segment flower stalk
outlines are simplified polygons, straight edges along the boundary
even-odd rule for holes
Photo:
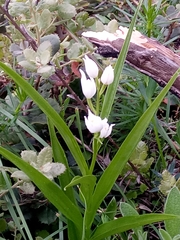
[[[80,69],[81,77],[81,83],[82,91],[87,100],[88,108],[88,116],[84,116],[85,122],[85,124],[88,130],[93,134],[94,134],[93,139],[92,147],[93,151],[92,161],[90,166],[89,173],[92,174],[93,172],[97,156],[98,151],[102,143],[103,139],[108,137],[111,133],[112,129],[115,124],[108,124],[108,119],[106,118],[102,119],[98,116],[100,116],[100,103],[102,99],[103,95],[104,92],[108,85],[109,85],[113,82],[114,78],[114,71],[111,65],[107,66],[104,70],[99,79],[98,77],[99,71],[97,64],[91,59],[87,56],[86,55],[83,59],[84,61],[86,74],[82,69]],[[95,103],[94,105],[91,99],[94,98],[95,96]]]

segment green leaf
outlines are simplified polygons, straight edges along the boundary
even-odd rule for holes
[[[172,219],[177,219],[177,216],[173,215],[165,214],[143,214],[145,215],[134,216],[130,216],[122,217],[118,219],[111,221],[105,223],[99,226],[98,227],[95,231],[93,235],[90,239],[91,240],[97,240],[104,239],[109,236],[113,236],[115,234],[124,232],[131,229],[136,228],[143,225],[149,224],[154,222],[158,222],[167,219],[165,220]]]
[[[52,209],[49,204],[48,206],[47,204],[47,206],[43,208],[43,209],[38,215],[38,219],[41,223],[45,224],[49,224],[48,225],[52,223],[56,220],[57,216],[56,217],[56,212],[53,210]]]
[[[59,51],[60,47],[60,40],[57,34],[48,34],[50,35],[43,36],[40,40],[41,44],[42,43],[46,41],[50,42],[51,46],[51,56],[53,56]]]
[[[166,203],[165,204],[165,208],[164,212],[167,214],[175,214],[179,216],[180,216],[180,210],[179,206],[180,200],[180,192],[177,187],[173,187],[170,191],[167,197]],[[172,238],[177,235],[180,234],[180,219],[175,219],[177,220],[173,220],[165,221],[165,228],[168,233],[169,233]]]
[[[35,51],[29,48],[26,48],[23,52],[25,58],[29,61],[35,61],[36,59],[36,55],[37,55]]]
[[[123,216],[137,216],[139,215],[137,211],[129,204],[124,202],[121,202],[120,205],[120,210]],[[133,231],[134,231],[136,235],[138,235],[138,231],[141,231],[141,233],[143,229],[141,228],[143,227],[137,227],[139,228],[134,228]]]
[[[71,186],[74,186],[79,184],[81,185],[81,189],[80,187],[82,193],[85,198],[87,203],[88,203],[92,195],[92,191],[93,192],[96,181],[96,177],[93,175],[87,175],[85,176],[75,176],[72,180],[65,188],[67,188]]]
[[[52,149],[49,145],[48,147],[44,147],[39,153],[37,157],[37,166],[36,164],[37,168],[43,167],[41,166],[49,162],[52,162]]]
[[[113,220],[117,212],[117,203],[115,197],[113,197],[109,203],[105,212],[105,213],[111,221],[112,220]]]
[[[46,50],[42,52],[41,51],[40,58],[40,63],[43,65],[47,65],[50,60],[51,56],[51,55],[50,51]]]
[[[82,54],[84,47],[81,43],[74,43],[74,45],[73,43],[69,49],[68,48],[67,57],[70,59],[76,59]]]
[[[160,229],[159,231],[161,236],[163,239],[164,240],[172,240],[171,236],[167,233],[169,232],[167,232],[163,229]]]
[[[84,23],[85,27],[87,28],[93,25],[96,21],[96,19],[94,17],[90,17],[86,19]]]
[[[32,63],[28,61],[24,60],[22,61],[20,61],[19,64],[20,65],[27,70],[31,71],[35,71],[36,73],[37,68],[35,64],[36,63]]]
[[[60,18],[65,19],[70,19],[72,18],[77,14],[76,9],[74,6],[66,2],[64,2],[60,4],[58,8],[58,13],[60,17]]]
[[[0,233],[4,232],[7,228],[7,224],[5,220],[6,219],[1,218],[0,221]]]
[[[53,66],[45,65],[47,66],[42,66],[38,68],[37,73],[41,75],[42,77],[46,78],[50,77],[53,73],[54,75],[55,70],[55,67]]]
[[[116,31],[117,29],[118,31],[118,24],[117,20],[113,19],[114,20],[111,20],[108,24],[105,29],[106,30],[111,33],[115,33]]]
[[[168,170],[164,170],[162,173],[162,178],[161,182],[159,186],[159,190],[165,195],[167,195],[173,186],[175,185],[176,181],[175,176],[171,175],[170,171],[169,173]]]
[[[36,53],[40,58],[41,54],[43,54],[45,51],[46,53],[47,54],[49,59],[50,59],[50,55],[52,46],[51,47],[51,42],[46,40],[47,41],[42,41],[37,50],[37,53]]]
[[[46,29],[50,26],[51,20],[51,13],[48,9],[44,9],[42,13],[41,14],[38,19],[37,24],[40,29],[41,30]]]

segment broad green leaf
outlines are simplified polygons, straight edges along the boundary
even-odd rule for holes
[[[51,76],[53,73],[54,75],[55,69],[55,67],[53,66],[45,65],[47,66],[42,66],[38,68],[37,73],[39,73],[42,77],[47,78]]]
[[[0,218],[0,233],[4,232],[7,228],[7,224],[4,218]]]
[[[76,43],[72,44],[70,48],[68,50],[67,55],[69,59],[76,59],[82,54],[84,47],[81,43]]]
[[[47,65],[49,63],[51,56],[51,52],[48,50],[44,50],[46,51],[41,52],[40,57],[40,63],[43,65]]]
[[[30,179],[23,171],[17,170],[18,171],[14,171],[11,176],[13,178],[22,179],[20,180],[26,181],[30,181]]]
[[[31,150],[25,150],[21,152],[21,158],[25,161],[29,163],[29,164],[33,162],[36,163],[37,161],[37,153],[35,151]]]
[[[168,232],[167,233],[164,229],[160,229],[159,231],[161,236],[163,240],[172,240],[172,239]]]
[[[167,214],[175,214],[179,216],[180,218],[180,210],[179,206],[180,202],[180,192],[177,187],[173,187],[170,191],[167,197],[166,203],[165,204],[165,208],[164,212]],[[177,220],[173,220],[165,221],[165,228],[168,233],[169,233],[172,238],[177,235],[180,234],[180,219],[175,219]]]
[[[116,31],[117,29],[118,31],[118,26],[119,28],[117,20],[114,19],[110,21],[106,27],[105,25],[105,30],[106,30],[111,33],[115,33]]]
[[[7,66],[1,62],[0,63],[0,68],[4,71],[13,79],[15,83],[19,85],[19,87],[23,89],[28,95],[39,107],[46,115],[52,122],[59,132],[62,137],[66,143],[70,151],[78,165],[81,171],[82,175],[85,175],[88,171],[88,169],[87,164],[78,144],[77,143],[72,133],[69,129],[66,124],[63,120],[59,115],[50,105],[34,88],[17,73]]]
[[[35,190],[35,186],[31,183],[33,182],[24,182],[19,186],[19,190],[20,188],[22,190],[24,194],[34,194]]]
[[[129,204],[124,202],[121,202],[120,205],[120,210],[123,216],[137,216],[139,215],[137,211]],[[139,228],[134,228],[133,230],[136,234],[137,235],[138,235],[138,231],[141,231],[141,233],[143,229],[141,228],[143,227],[137,227]]]
[[[60,18],[65,19],[70,19],[72,18],[77,14],[76,9],[74,6],[66,2],[61,3],[58,7],[58,13],[60,17]]]
[[[115,234],[124,232],[137,227],[155,222],[157,222],[167,219],[165,220],[173,219],[177,219],[177,216],[173,215],[165,214],[143,214],[145,215],[134,216],[130,216],[122,217],[118,219],[111,221],[105,223],[99,226],[98,227],[95,231],[90,240],[99,240],[104,239],[109,236],[113,236]]]
[[[171,175],[170,171],[169,173],[168,170],[164,170],[162,173],[162,179],[159,186],[159,190],[165,195],[167,195],[173,186],[175,186],[176,181],[175,176]]]
[[[37,157],[37,168],[43,167],[41,166],[49,162],[52,162],[52,149],[49,145],[48,147],[44,147],[39,153]]]
[[[51,20],[51,13],[48,9],[44,9],[42,13],[41,14],[38,19],[37,24],[40,29],[46,29],[50,26]]]
[[[57,34],[48,34],[50,35],[43,36],[40,40],[41,43],[46,42],[44,41],[50,42],[51,46],[49,49],[51,53],[51,56],[53,56],[59,51],[60,47],[60,40]]]
[[[20,65],[27,70],[31,71],[35,71],[36,73],[37,68],[35,64],[35,63],[30,62],[25,60],[21,61],[20,60],[19,65]]]
[[[96,19],[94,17],[91,17],[87,18],[84,22],[85,27],[87,28],[93,25],[94,23],[95,25]]]
[[[26,48],[23,52],[25,58],[29,61],[35,61],[36,59],[36,52],[33,50],[29,48]]]
[[[55,212],[55,208],[53,211],[52,206],[53,205],[46,205],[43,209],[38,215],[38,219],[41,223],[45,224],[49,224],[48,225],[53,223],[53,221],[54,223],[57,217]]]

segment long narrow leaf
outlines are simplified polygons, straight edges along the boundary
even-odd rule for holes
[[[82,217],[79,210],[66,195],[57,184],[47,178],[37,170],[30,165],[26,162],[14,154],[12,153],[0,146],[0,154],[2,154],[5,158],[9,160],[29,176],[29,177],[43,193],[48,200],[63,214],[69,219],[74,222],[79,230],[81,229],[82,223]]]
[[[144,0],[141,0],[138,5],[137,9],[133,18],[125,41],[124,42],[123,46],[118,58],[115,66],[114,73],[115,77],[113,83],[110,85],[109,85],[104,99],[101,113],[101,117],[103,118],[108,117],[111,111],[114,101],[116,93],[119,83],[120,76],[122,72],[124,64],[128,50],[132,33],[136,20],[139,10],[143,1]]]
[[[55,162],[59,162],[63,163],[66,167],[66,171],[61,175],[59,176],[60,184],[61,188],[64,189],[66,185],[68,185],[69,184],[71,180],[70,174],[69,170],[70,171],[68,164],[67,159],[65,155],[64,151],[57,138],[56,135],[55,131],[54,126],[50,120],[48,120],[48,124],[51,142],[51,144],[53,151],[53,155]],[[76,230],[75,223],[71,222],[73,221],[68,220],[67,222],[68,228],[68,236],[69,240],[80,239],[80,235],[77,234],[79,234]],[[75,204],[77,204],[76,203],[72,187],[70,187],[66,189],[65,193],[71,201]],[[78,219],[77,220],[78,222]]]
[[[14,81],[16,83],[24,90],[27,94],[39,107],[53,123],[56,127],[66,143],[70,151],[74,157],[83,175],[84,175],[88,172],[88,168],[84,157],[81,151],[79,146],[76,141],[73,135],[63,120],[58,114],[42,96],[24,79],[17,73],[13,70],[4,64],[4,63],[0,62],[0,68],[10,76]]]
[[[15,123],[18,125],[24,130],[28,133],[38,141],[45,147],[46,146],[48,146],[48,144],[39,136],[31,129],[25,124],[21,121],[17,119],[16,118]],[[2,113],[10,119],[13,120],[14,118],[15,117],[0,106],[0,112]]]
[[[176,72],[172,77],[166,86],[156,98],[154,101],[145,112],[138,121],[135,126],[126,138],[116,154],[111,162],[102,175],[99,181],[96,186],[93,197],[92,198],[91,211],[88,216],[89,224],[90,225],[92,224],[96,211],[100,205],[102,201],[109,192],[122,170],[126,163],[129,159],[133,151],[142,137],[144,133],[156,111],[161,102],[178,76],[180,72],[180,69],[176,71]]]
[[[135,216],[130,216],[122,217],[118,219],[107,222],[98,227],[94,234],[90,239],[91,240],[99,240],[104,239],[109,236],[119,233],[124,232],[133,228],[137,228],[137,227],[155,222],[158,222],[164,220],[177,219],[178,217],[174,215],[166,214],[143,214],[145,215]]]

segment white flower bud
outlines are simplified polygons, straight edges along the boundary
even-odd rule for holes
[[[107,118],[106,118],[102,120],[103,126],[103,127],[100,132],[100,138],[106,138],[111,134],[112,130],[112,127],[116,124],[111,124],[110,126],[107,122]]]
[[[85,66],[86,73],[87,73],[90,78],[96,78],[98,76],[98,72],[99,70],[97,64],[91,59],[90,59],[86,54],[84,58],[83,58]]]
[[[114,79],[114,71],[111,65],[110,65],[106,67],[103,72],[101,78],[101,82],[106,85],[108,85],[112,83]]]
[[[82,91],[84,95],[87,99],[90,99],[95,95],[96,91],[96,86],[95,82],[93,78],[87,79],[85,74],[80,68],[81,78],[81,83]]]
[[[85,116],[84,119],[85,117],[85,123],[87,128],[91,133],[95,133],[100,132],[103,126],[103,124],[102,119],[98,116],[94,115],[88,108],[88,117]]]

